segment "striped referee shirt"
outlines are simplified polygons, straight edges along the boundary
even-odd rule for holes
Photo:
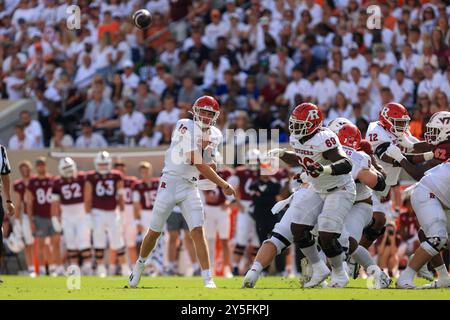
[[[0,151],[1,155],[0,164],[0,175],[6,175],[10,174],[11,170],[10,164],[7,155],[6,148],[2,145],[0,145]]]

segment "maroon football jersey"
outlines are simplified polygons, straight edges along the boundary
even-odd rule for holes
[[[279,168],[275,174],[274,175],[275,180],[283,185],[289,177],[289,172],[287,168]]]
[[[13,190],[19,195],[19,199],[22,203],[24,201],[26,188],[27,188],[27,184],[24,179],[19,179],[15,181],[13,185]],[[23,212],[26,213],[26,205],[23,205]]]
[[[437,145],[433,148],[434,158],[444,162],[448,160],[450,157],[450,141],[446,141]]]
[[[252,183],[258,178],[257,176],[257,172],[249,169],[244,166],[240,166],[236,168],[235,173],[239,180],[239,184],[240,198],[242,200],[252,200],[252,198],[250,194],[250,189],[249,189]]]
[[[27,188],[32,194],[34,199],[33,202],[32,214],[38,216],[46,218],[51,218],[51,204],[52,186],[53,178],[49,176],[48,177],[41,179],[37,177],[32,177],[28,183]]]
[[[26,189],[26,184],[24,180],[23,179],[19,179],[15,181],[13,185],[13,190],[19,194],[20,198],[21,202],[22,200],[23,202]]]
[[[117,183],[123,180],[123,176],[121,172],[116,170],[111,170],[111,172],[107,174],[103,175],[94,171],[88,172],[86,177],[86,181],[90,182],[92,186],[92,208],[104,210],[111,211],[115,210],[118,204],[116,197],[117,193]]]
[[[153,178],[150,183],[147,183],[141,180],[138,181],[134,184],[133,189],[134,192],[138,192],[140,201],[141,207],[144,210],[149,210],[153,209],[153,205],[156,198],[158,188],[160,180],[159,178]]]
[[[133,191],[133,187],[136,182],[137,182],[137,178],[133,176],[127,176],[125,177],[124,178],[124,191],[125,189],[124,198],[124,203],[130,205],[133,203],[132,195]]]
[[[206,196],[205,201],[207,205],[215,206],[219,206],[226,202],[226,197],[225,195],[220,187],[216,187],[216,188],[212,190],[208,190],[204,191],[205,195],[205,196],[209,194],[214,196],[215,197],[211,197],[215,200],[208,199]],[[227,179],[233,175],[232,170],[229,168],[223,168],[219,170],[218,169],[217,173],[220,177],[226,181],[229,180]]]
[[[52,193],[58,195],[60,199],[60,203],[63,205],[78,204],[84,202],[84,185],[86,177],[84,173],[80,172],[73,178],[58,177],[53,181]]]

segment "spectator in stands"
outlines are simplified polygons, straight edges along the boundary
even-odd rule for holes
[[[27,150],[32,149],[37,147],[34,140],[29,136],[25,133],[25,128],[23,124],[16,124],[15,129],[15,133],[9,140],[8,147],[12,150]]]
[[[134,66],[133,62],[129,60],[127,60],[123,63],[124,73],[122,74],[123,92],[123,97],[129,97],[134,93],[138,86],[140,80],[138,76],[134,73],[134,69],[133,71]]]
[[[140,147],[144,147],[151,148],[156,147],[161,144],[162,137],[162,133],[159,131],[154,130],[154,128],[151,121],[147,121],[145,124],[144,129],[142,136],[142,137],[139,141],[139,145]]]
[[[192,77],[188,76],[187,76],[182,79],[182,86],[178,94],[178,106],[180,109],[184,109],[186,110],[191,108],[197,98],[198,99],[202,94],[202,90],[196,86],[194,84]]]
[[[73,138],[69,135],[64,133],[64,127],[62,124],[58,124],[54,126],[53,135],[50,141],[50,148],[58,148],[73,147],[74,143]]]
[[[8,99],[12,100],[16,100],[20,99],[24,97],[26,83],[25,76],[25,68],[21,65],[14,66],[14,71],[12,75],[4,78],[4,82],[6,87],[6,92],[8,96]]]
[[[349,103],[343,92],[338,92],[336,95],[336,100],[335,102],[329,110],[328,113],[327,117],[325,121],[327,124],[332,120],[338,117],[343,117],[348,119],[352,122],[355,123],[356,120],[354,114],[353,110],[353,106]]]
[[[39,148],[44,146],[42,125],[41,127],[41,125],[37,120],[31,119],[31,115],[29,111],[25,110],[20,113],[20,123],[24,126],[25,132],[26,135],[32,139],[33,139],[35,147]]]
[[[263,87],[261,91],[260,102],[264,101],[270,105],[272,105],[276,103],[277,99],[281,97],[285,90],[285,86],[280,81],[279,76],[277,72],[271,71],[268,78],[268,83]]]
[[[75,85],[80,89],[85,88],[89,85],[91,81],[90,81],[93,76],[96,72],[96,68],[92,62],[92,57],[88,54],[83,54],[82,59],[82,65],[78,68],[74,81]]]
[[[188,53],[182,50],[179,54],[179,59],[178,64],[174,67],[172,69],[172,73],[176,81],[182,81],[183,78],[188,77],[195,79],[198,77],[198,68],[196,63],[192,60],[188,58]]]
[[[403,69],[397,69],[395,73],[395,78],[390,81],[390,87],[392,91],[394,96],[394,100],[402,104],[408,108],[413,108],[413,100],[414,84],[412,80],[405,77],[405,73]]]
[[[166,74],[165,74],[163,79],[165,84],[165,88],[162,93],[161,96],[162,99],[169,95],[173,97],[174,97],[175,101],[176,102],[178,98],[180,87],[175,81],[172,75],[168,73]]]
[[[378,264],[385,272],[391,276],[398,276],[399,260],[397,253],[398,253],[398,245],[400,241],[395,229],[395,226],[391,224],[386,225],[386,230],[379,245],[377,250],[379,253],[378,260]]]
[[[103,96],[103,86],[99,86],[95,87],[92,93],[92,99],[88,103],[85,110],[83,119],[88,121],[92,124],[94,128],[100,125],[113,117],[113,106],[111,100]]]
[[[163,109],[158,115],[155,123],[157,130],[162,130],[163,127],[168,127],[172,128],[180,118],[180,109],[176,107],[174,96],[168,95],[163,99]]]
[[[135,105],[134,101],[129,99],[125,101],[125,108],[124,112],[120,118],[120,129],[121,133],[124,137],[124,141],[125,145],[134,146],[138,143],[138,137],[143,130],[146,122],[146,118],[142,112],[135,110]]]
[[[103,148],[107,147],[107,143],[105,139],[101,134],[93,132],[93,128],[89,120],[83,120],[81,124],[81,126],[82,134],[77,138],[75,143],[75,147],[80,148]]]
[[[136,106],[136,110],[142,112],[149,119],[155,120],[157,115],[161,110],[161,104],[159,98],[153,93],[149,91],[147,83],[144,81],[140,81],[138,85],[137,92],[132,98],[135,102]]]

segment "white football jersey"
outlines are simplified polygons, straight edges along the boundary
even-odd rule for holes
[[[213,126],[211,126],[205,133],[192,119],[180,119],[177,123],[172,134],[171,142],[170,146],[165,155],[165,164],[162,173],[166,173],[186,178],[191,181],[197,181],[199,178],[199,173],[196,167],[186,158],[186,154],[194,150],[198,150],[203,156],[204,162],[209,162],[214,159],[218,152],[218,148],[222,141],[222,134],[220,130]],[[201,139],[209,141],[208,146],[202,151],[201,141],[203,140]]]
[[[366,138],[371,145],[374,152],[375,152],[377,148],[384,143],[396,144],[397,139],[395,135],[389,132],[383,128],[379,121],[370,123],[366,134]],[[375,154],[376,158],[386,173],[386,184],[389,186],[393,186],[397,184],[402,168],[400,167],[395,167],[391,164],[383,161]],[[389,191],[390,187],[385,190]]]
[[[293,148],[298,158],[300,165],[304,168],[309,165],[314,165],[314,163],[318,163],[323,166],[332,164],[332,162],[323,157],[323,152],[336,148],[343,149],[335,133],[327,128],[320,128],[318,132],[310,139],[303,144],[297,139],[292,136],[290,138],[290,144]],[[331,175],[321,175],[314,173],[309,175],[308,181],[313,190],[320,193],[334,188],[343,186],[353,181],[350,173],[346,174],[333,176]]]
[[[445,162],[425,172],[425,176],[421,179],[419,183],[425,186],[432,191],[445,207],[450,208],[450,162]]]
[[[354,180],[356,181],[358,177],[359,172],[362,170],[371,168],[371,160],[370,156],[363,152],[354,150],[354,149],[343,146],[343,149],[350,158],[352,162],[352,171],[351,173]],[[356,185],[356,196],[355,201],[363,200],[371,197],[372,193],[372,189],[362,183],[358,182]]]

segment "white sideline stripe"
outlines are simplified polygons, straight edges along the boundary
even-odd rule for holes
[[[123,157],[121,158],[130,157],[134,157],[157,156],[161,156],[165,155],[166,151],[139,151],[135,152],[110,152],[111,157]],[[98,152],[50,152],[50,156],[52,157],[59,158],[65,157],[80,158],[92,158],[96,156]]]

